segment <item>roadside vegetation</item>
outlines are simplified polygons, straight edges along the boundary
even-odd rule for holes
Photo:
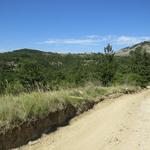
[[[112,46],[108,44],[104,49],[104,54],[61,54],[47,53],[39,51],[25,49],[17,51],[0,54],[0,126],[0,130],[4,128],[9,128],[17,125],[22,122],[40,118],[58,110],[62,109],[68,104],[70,104],[78,110],[84,103],[100,101],[103,97],[115,93],[125,93],[129,91],[136,91],[138,87],[146,87],[150,81],[150,55],[146,51],[139,47],[128,56],[123,57],[115,56]]]
[[[81,108],[82,110],[82,105],[86,104],[87,102],[91,103],[95,103],[100,101],[104,99],[104,97],[113,94],[120,94],[133,92],[137,91],[138,87],[131,87],[122,86],[110,87],[106,87],[96,86],[92,84],[89,84],[84,87],[81,87],[72,89],[64,90],[62,89],[58,91],[46,92],[41,92],[23,93],[17,96],[12,95],[8,95],[2,96],[0,98],[0,130],[3,129],[12,128],[13,126],[17,126],[23,122],[27,121],[31,122],[31,121],[48,115],[49,113],[58,111],[62,109],[68,105],[69,104],[73,106],[77,111]]]

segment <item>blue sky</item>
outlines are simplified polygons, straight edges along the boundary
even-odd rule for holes
[[[111,43],[115,49],[119,49],[146,40],[150,40],[150,0],[0,0],[0,52],[8,51],[21,48],[31,48],[38,49],[46,51],[61,52],[70,52],[74,53],[79,52],[99,52],[103,51],[103,47],[108,43]]]

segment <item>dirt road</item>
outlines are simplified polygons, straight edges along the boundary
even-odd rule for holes
[[[130,95],[126,95],[119,98],[107,100],[102,102],[97,105],[91,110],[79,116],[72,120],[68,126],[60,128],[55,132],[48,135],[45,135],[40,139],[20,148],[22,150],[150,150],[150,89],[145,91],[137,94]]]

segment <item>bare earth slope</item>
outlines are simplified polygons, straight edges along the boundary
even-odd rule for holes
[[[32,142],[25,146],[19,149],[24,150],[149,150],[150,148],[150,89],[145,91],[137,94],[131,95],[127,95],[111,100],[107,100],[102,102],[97,105],[91,110],[79,116],[72,120],[68,126],[60,128],[55,132],[51,134],[43,136],[42,138],[36,141]]]

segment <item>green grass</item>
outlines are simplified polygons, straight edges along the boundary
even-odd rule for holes
[[[53,112],[62,109],[69,103],[75,107],[77,108],[81,105],[87,101],[95,101],[96,99],[108,94],[115,93],[124,93],[124,91],[128,88],[126,87],[118,87],[120,86],[112,87],[105,87],[95,86],[90,84],[89,86],[77,88],[76,89],[64,90],[48,92],[35,92],[28,94],[27,93],[21,94],[17,96],[9,95],[1,96],[0,99],[0,127],[4,126],[8,126],[15,125],[18,123],[42,117],[47,115],[51,112]],[[131,90],[135,90],[134,86],[129,88]]]

